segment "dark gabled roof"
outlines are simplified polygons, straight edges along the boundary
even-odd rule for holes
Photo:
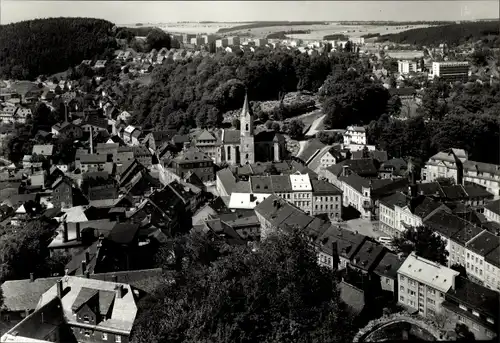
[[[385,247],[378,243],[367,240],[366,239],[360,248],[359,248],[357,253],[353,257],[351,264],[356,267],[370,272],[376,267],[383,255],[385,251]]]
[[[350,171],[361,176],[374,176],[378,175],[379,166],[377,162],[373,159],[358,159],[354,160],[346,160],[326,168],[335,175],[339,176],[342,172],[346,165]]]
[[[322,180],[311,179],[311,183],[313,192],[313,195],[342,195],[342,190],[341,190],[337,187],[329,182]]]
[[[312,158],[322,149],[327,145],[323,143],[322,142],[315,138],[316,139],[309,140],[306,147],[297,157],[305,163],[306,163]]]
[[[177,162],[178,163],[182,163],[203,162],[208,162],[213,161],[208,155],[194,147],[192,147],[188,149],[180,152],[178,156],[176,156],[173,160]]]
[[[315,245],[323,252],[329,255],[333,255],[333,243],[336,243],[339,256],[342,256],[350,260],[362,245],[366,238],[366,236],[362,235],[334,226],[330,226],[322,235],[317,238]]]
[[[482,231],[483,230],[464,220],[453,214],[446,211],[438,211],[425,220],[425,225],[435,230],[444,236],[453,240],[463,245]]]
[[[424,219],[438,209],[439,207],[444,206],[440,203],[435,201],[428,197],[424,196],[419,196],[411,200],[411,204],[410,209],[413,214],[418,216],[423,219]]]
[[[405,207],[407,204],[407,196],[404,194],[400,192],[396,192],[392,194],[387,196],[380,199],[379,202],[394,210],[396,205],[397,206],[401,208]]]
[[[401,96],[411,96],[416,94],[416,92],[415,88],[411,87],[404,87],[402,88],[390,88],[389,90],[389,94],[392,96],[396,96],[394,95]]]
[[[480,234],[473,239],[467,246],[468,249],[482,256],[488,255],[489,253],[500,245],[500,237],[493,234],[485,230]]]
[[[500,268],[500,246],[497,247],[491,251],[485,256],[485,260],[489,263],[497,267],[498,268]]]
[[[354,312],[358,314],[362,312],[365,306],[364,296],[364,292],[361,290],[343,281],[339,283],[340,295],[340,299]]]
[[[223,132],[223,137],[222,143],[227,144],[239,144],[240,142],[240,130],[225,129]]]
[[[455,289],[452,288],[446,293],[445,298],[450,298],[458,301],[468,307],[488,317],[498,320],[500,309],[500,294],[497,292],[489,289],[465,278],[459,276],[455,282]]]
[[[128,284],[136,288],[146,292],[150,293],[154,291],[156,287],[163,283],[164,279],[163,273],[161,268],[157,268],[155,269],[136,270],[128,271],[122,271],[105,273],[95,274],[90,275],[90,278],[103,281],[114,282],[116,276],[116,282],[121,283]]]
[[[272,186],[272,190],[277,193],[286,192],[291,192],[292,190],[291,182],[290,181],[290,177],[287,175],[271,175],[270,177]]]
[[[107,161],[107,157],[106,155],[90,154],[85,154],[80,157],[80,163],[87,163],[91,164],[98,163],[106,163]]]
[[[88,288],[83,286],[75,299],[73,304],[71,308],[74,312],[77,312],[81,307],[87,303],[93,298],[98,295],[99,291],[98,289]]]
[[[267,176],[251,176],[250,179],[251,191],[254,193],[271,193],[273,192],[271,182],[271,178]]]
[[[498,215],[500,215],[500,199],[491,202],[486,205],[485,208]]]
[[[109,234],[108,239],[116,243],[121,244],[127,244],[131,243],[134,239],[139,229],[140,225],[133,223],[117,223],[113,228]]]
[[[399,258],[396,254],[392,253],[393,252],[386,251],[383,257],[380,261],[375,268],[374,272],[378,275],[387,277],[393,279],[397,279],[397,272],[403,262],[403,260]]]
[[[388,160],[388,155],[386,151],[373,150],[368,152],[368,158],[373,159],[374,159],[380,162],[380,163],[385,162]],[[351,156],[352,160],[355,160],[364,159],[362,150],[357,150],[359,151],[353,151]]]
[[[3,298],[3,302],[2,309],[9,311],[16,312],[35,309],[41,296],[61,278],[59,277],[53,277],[51,278],[42,278],[31,281],[30,279],[5,281],[1,286]]]
[[[257,142],[273,142],[277,141],[280,142],[284,140],[284,138],[281,134],[274,131],[262,131],[254,135],[254,141]]]

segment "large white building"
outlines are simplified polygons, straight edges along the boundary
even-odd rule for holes
[[[460,179],[478,184],[486,188],[486,190],[493,194],[496,199],[500,198],[500,165],[479,162],[468,160],[468,154],[462,149],[450,149],[450,151],[442,151],[431,157],[422,170],[422,179],[426,182],[430,182],[434,181],[438,178],[452,178],[458,183],[462,183]],[[457,166],[457,161],[460,164]]]
[[[417,72],[417,61],[401,60],[399,61],[398,62],[398,72],[401,74],[408,74],[411,72]]]
[[[431,78],[437,77],[447,82],[453,82],[458,81],[465,82],[468,80],[469,72],[469,62],[446,61],[448,62],[432,62],[432,71]]]
[[[442,304],[446,292],[455,287],[455,279],[460,273],[447,267],[438,264],[423,258],[419,257],[412,253],[403,263],[398,271],[398,301],[399,303],[416,311],[423,316],[432,316],[442,311]]]
[[[363,146],[367,144],[366,131],[364,127],[354,126],[349,126],[343,135],[343,139],[344,145],[349,145],[354,144],[359,145],[363,145]]]

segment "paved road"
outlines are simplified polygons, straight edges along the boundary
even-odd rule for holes
[[[378,229],[379,221],[371,221],[364,219],[354,219],[346,222],[345,228],[351,231],[356,231],[360,234],[371,237],[376,238],[384,236],[388,236],[380,231]]]
[[[326,116],[327,115],[323,115],[313,121],[309,130],[306,134],[306,136],[311,136],[315,135],[318,131],[317,129],[322,123]]]

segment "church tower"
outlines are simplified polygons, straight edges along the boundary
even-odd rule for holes
[[[248,96],[246,93],[242,110],[240,117],[240,138],[241,164],[243,165],[248,163],[251,164],[255,163],[255,156],[254,133],[254,118],[252,109],[248,101]]]

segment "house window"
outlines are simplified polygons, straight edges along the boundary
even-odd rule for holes
[[[121,336],[117,335],[115,337],[115,342],[117,343],[121,343]]]
[[[10,320],[10,316],[8,315],[4,315],[3,318],[5,322],[9,322]]]
[[[90,319],[88,315],[84,315],[83,318],[84,321],[88,323],[89,321],[90,323]]]
[[[91,334],[90,331],[85,331],[84,335],[87,337],[90,337]]]
[[[459,304],[459,308],[465,311],[467,311],[467,307],[466,307],[463,305]]]
[[[102,340],[107,340],[108,338],[108,334],[106,333],[102,333]]]
[[[400,290],[404,292],[404,286],[400,286]]]
[[[404,296],[400,296],[400,301],[403,302],[404,302],[405,298],[404,300]]]

